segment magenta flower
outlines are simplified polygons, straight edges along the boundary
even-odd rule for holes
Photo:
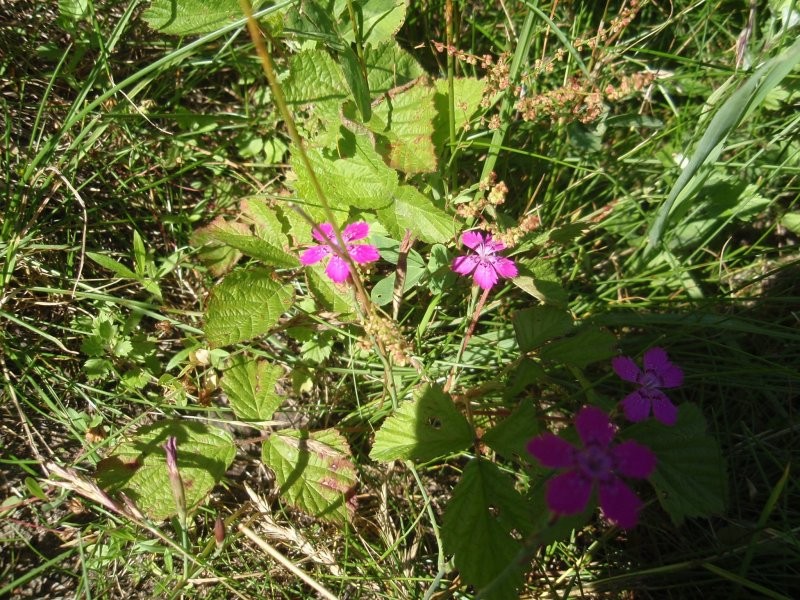
[[[551,511],[559,515],[573,515],[582,512],[589,501],[593,488],[597,486],[600,506],[606,518],[623,528],[627,529],[635,526],[642,503],[620,476],[641,479],[649,477],[656,465],[656,457],[650,449],[632,440],[612,445],[615,429],[606,413],[596,407],[585,406],[576,415],[575,425],[583,447],[576,447],[552,433],[544,433],[529,441],[526,449],[545,467],[566,470],[547,482],[546,501]]]
[[[483,289],[488,290],[496,284],[499,277],[510,278],[517,276],[518,271],[513,261],[507,258],[496,255],[500,251],[506,248],[502,242],[492,240],[492,235],[474,231],[467,231],[461,235],[461,243],[475,252],[455,258],[452,264],[452,269],[459,274],[466,276],[472,275],[475,283]]]
[[[621,403],[625,415],[631,422],[639,422],[649,418],[652,409],[653,416],[665,425],[673,426],[677,421],[678,409],[661,390],[680,386],[683,381],[683,372],[679,367],[671,363],[665,350],[659,347],[655,347],[646,351],[643,358],[644,370],[643,372],[630,357],[622,356],[613,359],[612,366],[619,377],[626,381],[637,383],[640,387],[623,399]]]
[[[332,225],[326,222],[319,225],[312,230],[312,237],[321,244],[309,248],[300,255],[300,262],[305,265],[312,265],[330,256],[325,271],[329,278],[336,283],[344,283],[350,274],[348,263],[335,253],[334,248],[339,247]],[[358,222],[347,225],[341,233],[346,246],[345,251],[355,263],[365,263],[377,261],[379,257],[378,249],[374,246],[369,244],[350,244],[351,241],[364,239],[369,234],[369,225],[365,222]]]

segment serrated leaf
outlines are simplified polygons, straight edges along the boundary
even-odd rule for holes
[[[291,306],[294,296],[293,287],[273,282],[270,270],[260,268],[237,270],[228,276],[217,286],[213,289],[207,306],[205,332],[211,347],[218,347],[248,340],[268,332],[275,325],[282,314]]]
[[[242,18],[243,14],[238,0],[151,0],[150,6],[142,13],[142,17],[148,24],[152,28],[169,35],[187,35],[211,32]],[[253,1],[254,8],[263,3],[263,1]]]
[[[516,589],[522,584],[522,571],[512,567],[522,546],[519,538],[528,531],[531,511],[529,504],[515,489],[513,480],[494,464],[476,457],[468,463],[463,472],[461,480],[454,489],[443,518],[441,534],[445,552],[453,555],[453,561],[465,582],[480,589],[491,583],[503,573],[504,578],[495,582],[488,597],[493,598],[517,598]]]
[[[313,292],[314,297],[328,310],[337,313],[341,316],[352,315],[357,314],[357,304],[353,290],[350,286],[335,284],[324,272],[324,268],[320,266],[313,266],[306,269],[307,281],[309,289]]]
[[[125,279],[137,279],[137,274],[127,267],[119,263],[113,259],[105,255],[87,251],[86,256],[99,265],[113,272],[119,277]]]
[[[677,526],[688,517],[706,517],[724,512],[727,493],[726,465],[717,441],[706,432],[706,422],[699,407],[689,402],[679,405],[678,420],[674,426],[666,426],[655,420],[651,420],[631,426],[626,432],[626,436],[639,441],[652,449],[658,460],[656,470],[650,479],[658,494],[659,501]]]
[[[469,121],[480,106],[486,84],[484,80],[473,78],[454,78],[454,103],[455,125],[456,131],[460,131]],[[449,141],[449,94],[448,81],[444,79],[435,80],[435,91],[434,102],[436,113],[433,123],[434,127],[433,141],[436,147],[440,149]]]
[[[390,461],[399,459],[430,460],[468,448],[474,439],[474,432],[465,417],[456,408],[451,397],[438,386],[426,384],[416,389],[411,400],[402,403],[394,414],[388,417],[376,433],[373,447],[370,456],[373,460]]]
[[[386,93],[393,89],[404,85],[424,75],[425,71],[411,54],[403,48],[393,39],[376,46],[368,46],[364,52],[369,88],[373,96]]]
[[[568,294],[561,285],[550,260],[540,259],[535,259],[527,262],[516,262],[520,270],[519,275],[512,280],[515,285],[527,293],[536,298],[542,303],[565,309],[568,303]]]
[[[281,497],[290,504],[316,517],[343,523],[350,519],[352,510],[350,498],[357,482],[357,474],[346,442],[339,433],[332,429],[314,432],[291,430],[284,430],[274,433],[264,442],[262,450],[262,461],[273,470]]]
[[[289,241],[287,236],[283,231],[283,225],[275,209],[268,205],[264,199],[254,197],[245,199],[240,202],[240,208],[245,219],[252,223],[256,236],[265,240],[277,248],[283,248],[288,245]]]
[[[546,305],[542,305],[519,311],[513,316],[513,324],[517,341],[521,352],[527,352],[537,348],[548,341],[566,334],[573,328],[573,318],[564,310]]]
[[[347,80],[351,93],[359,110],[363,122],[367,122],[371,119],[372,113],[370,93],[367,80],[364,72],[361,68],[361,63],[352,48],[346,46],[339,54],[340,61],[345,79]]]
[[[429,243],[440,243],[453,239],[459,226],[456,219],[434,205],[432,201],[411,186],[400,185],[394,193],[394,202],[383,209],[378,210],[377,214],[384,227],[397,238],[403,238],[407,228],[419,239]]]
[[[431,86],[419,83],[377,105],[374,110],[377,119],[385,128],[374,131],[386,137],[389,143],[388,158],[391,166],[408,173],[420,173],[436,171],[437,166],[436,154],[432,138],[434,129],[433,124],[435,113],[433,100],[434,90]]]
[[[540,432],[538,415],[533,403],[529,400],[523,400],[514,412],[494,427],[486,432],[483,437],[483,441],[490,447],[506,459],[522,459],[527,460],[529,456],[526,450],[527,443]]]
[[[177,465],[183,481],[187,507],[191,510],[200,504],[211,490],[221,479],[232,462],[236,452],[232,439],[228,433],[218,428],[200,422],[171,420],[157,423],[139,429],[134,436],[113,450],[109,456],[100,461],[97,467],[97,478],[99,486],[112,493],[125,492],[149,518],[158,521],[166,519],[177,513],[169,482],[164,445],[170,436],[177,437]]]
[[[783,216],[780,221],[781,225],[789,230],[796,235],[800,235],[800,213],[794,212],[796,213],[788,213]]]
[[[90,358],[85,361],[84,366],[84,370],[89,381],[102,377],[111,371],[113,367],[112,363],[108,360],[104,358]]]
[[[270,364],[263,360],[252,360],[240,355],[233,362],[232,366],[225,371],[219,385],[227,396],[231,406],[238,419],[248,421],[265,421],[271,418],[284,399],[276,391],[276,384],[284,372],[279,366]]]
[[[284,93],[288,104],[317,105],[321,103],[333,103],[338,106],[347,98],[347,84],[341,69],[326,51],[317,49],[313,50],[303,50],[291,58],[288,77],[284,84]]]
[[[321,150],[309,149],[307,155],[321,187],[331,207],[345,210],[351,207],[366,209],[376,209],[388,205],[398,186],[398,177],[396,172],[385,164],[379,154],[369,146],[367,140],[359,139],[355,143],[354,156],[348,158],[328,159]],[[298,157],[298,153],[292,152],[291,164],[297,177],[294,186],[300,196],[313,204],[321,204],[304,163]]]
[[[407,0],[365,0],[359,3],[358,12],[362,27],[361,35],[363,43],[377,44],[390,40],[399,30],[405,19]],[[355,42],[355,35],[349,18],[345,18],[339,28],[343,39],[348,42]]]
[[[611,358],[614,354],[614,346],[616,342],[616,338],[608,332],[592,327],[588,327],[569,337],[552,342],[540,349],[540,355],[542,359],[548,360],[577,367],[582,369],[592,363]]]
[[[200,248],[199,258],[207,266],[212,275],[219,276],[229,271],[239,260],[244,255],[238,250],[217,240],[215,234],[220,231],[227,231],[233,234],[249,235],[249,228],[243,223],[226,221],[221,215],[208,224],[194,231],[189,241],[192,246]]]

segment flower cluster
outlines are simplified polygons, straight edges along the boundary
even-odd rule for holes
[[[551,433],[544,433],[528,441],[527,450],[546,468],[558,469],[562,472],[548,481],[545,496],[548,507],[557,515],[575,515],[585,510],[593,491],[597,491],[598,502],[603,513],[610,521],[625,529],[636,525],[642,502],[623,479],[647,479],[656,469],[656,456],[648,447],[632,440],[613,443],[617,430],[607,413],[596,407],[586,405],[576,415],[575,426],[581,445],[577,446]],[[622,411],[631,422],[644,421],[652,412],[655,418],[669,427],[677,422],[678,409],[660,389],[678,387],[683,381],[683,371],[670,361],[664,349],[656,347],[645,352],[643,360],[644,371],[629,357],[617,357],[612,361],[613,370],[624,380],[638,384],[639,388],[624,398],[621,403]]]

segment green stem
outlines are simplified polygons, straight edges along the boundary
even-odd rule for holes
[[[447,56],[448,105],[448,122],[450,158],[449,163],[449,183],[452,190],[457,185],[455,180],[457,171],[456,158],[456,138],[454,89],[455,69],[455,58],[454,53],[455,49],[454,32],[454,13],[453,0],[446,0],[445,9]]]

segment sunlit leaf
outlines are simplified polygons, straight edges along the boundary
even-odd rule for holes
[[[253,360],[240,355],[234,359],[232,366],[225,371],[219,385],[227,396],[231,406],[238,419],[243,420],[263,421],[271,419],[275,410],[279,407],[284,398],[276,392],[276,383],[283,374],[283,370],[279,366],[270,364],[264,360]]]

